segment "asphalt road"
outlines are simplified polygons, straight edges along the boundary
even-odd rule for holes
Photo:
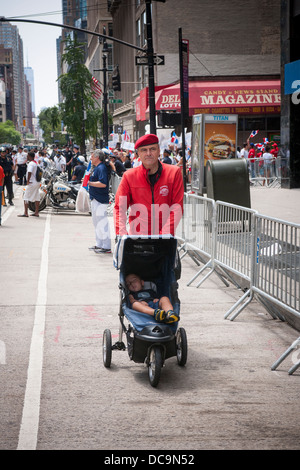
[[[300,334],[287,324],[271,318],[261,305],[254,302],[233,322],[224,319],[224,314],[242,294],[233,286],[226,287],[216,276],[210,276],[200,288],[186,285],[198,268],[188,256],[183,259],[179,293],[181,304],[181,326],[186,329],[188,340],[188,361],[184,368],[178,367],[176,358],[167,359],[158,388],[150,387],[145,366],[131,362],[126,351],[113,351],[111,369],[104,368],[102,361],[102,332],[109,327],[115,340],[119,329],[118,311],[119,305],[118,273],[112,265],[112,255],[97,255],[87,250],[94,242],[91,216],[71,213],[55,213],[50,210],[42,212],[40,218],[17,218],[22,211],[21,187],[16,190],[15,206],[6,208],[0,230],[1,284],[0,310],[0,450],[106,450],[109,456],[114,451],[155,450],[168,452],[175,449],[185,453],[200,450],[299,449],[299,392],[300,370],[290,377],[287,372],[292,362],[300,359],[298,349],[275,371],[271,371],[271,365]]]

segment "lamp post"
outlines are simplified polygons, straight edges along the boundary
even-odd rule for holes
[[[108,73],[107,64],[107,55],[106,55],[109,51],[107,43],[105,37],[104,39],[102,53],[102,69],[94,69],[94,71],[102,71],[103,73],[103,103],[102,101],[103,109],[103,137],[104,147],[108,147],[108,109],[107,111],[108,103],[107,78],[107,71]],[[104,26],[103,29],[103,34],[107,34]]]
[[[149,110],[150,132],[152,134],[156,134],[156,124],[155,101],[155,94],[154,71],[154,56],[152,36],[152,28],[151,5],[151,0],[145,0],[146,8],[146,15],[147,37],[147,46],[148,68],[148,77],[149,99]]]

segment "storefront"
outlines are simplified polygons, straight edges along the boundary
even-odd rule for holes
[[[238,135],[238,140],[240,144],[249,137],[252,130],[257,130],[261,131],[253,141],[258,143],[262,137],[266,137],[270,140],[279,140],[280,136],[280,118],[281,84],[279,79],[277,80],[217,81],[190,81],[189,86],[189,116],[200,114],[236,114],[239,116]],[[180,112],[181,107],[180,102],[180,84],[166,87],[155,92],[156,111],[174,112]],[[139,113],[136,120],[144,120],[147,116],[147,103],[145,90],[142,90],[138,103]]]

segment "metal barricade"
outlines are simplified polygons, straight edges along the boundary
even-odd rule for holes
[[[281,220],[257,214],[257,226],[256,231],[257,240],[256,267],[253,287],[253,291],[271,300],[276,304],[283,307],[287,310],[300,317],[300,225],[294,224]]]
[[[117,175],[117,174],[113,172],[111,175],[110,187],[111,193],[115,195],[116,193],[121,180],[121,177]]]
[[[292,344],[280,357],[276,362],[272,365],[271,370],[276,370],[277,368],[285,358],[300,346],[300,337],[296,339]],[[298,361],[289,369],[288,374],[291,375],[300,367],[300,361]]]
[[[259,158],[251,159],[247,160],[250,182],[256,186],[260,186],[273,187],[280,186],[280,171],[281,167],[280,162],[280,157],[272,159],[266,162],[264,158]]]
[[[300,319],[300,225],[269,217],[257,214],[257,242],[256,267],[254,281],[252,288],[253,293],[265,298],[269,301],[276,305],[288,314],[292,314]],[[295,349],[300,345],[300,338],[298,338],[272,366],[271,369],[275,370],[282,361]],[[300,360],[287,372],[291,374],[300,367]]]
[[[182,235],[184,242],[184,254],[199,253],[205,258],[204,265],[186,285],[190,285],[205,269],[210,268],[209,272],[195,287],[199,287],[213,271],[226,283],[222,274],[231,279],[234,275],[245,280],[247,286],[243,295],[228,311],[224,317],[233,321],[251,301],[255,296],[261,302],[274,319],[286,320],[290,314],[300,320],[300,225],[262,215],[256,211],[240,206],[190,194],[185,196],[185,212]],[[295,349],[300,345],[299,337],[278,360],[272,367],[273,371]],[[300,360],[289,371],[290,375],[300,366]]]
[[[115,200],[115,195],[116,193],[121,180],[121,176],[120,178],[116,173],[113,172],[111,175],[110,181],[109,196],[109,205],[107,210],[107,214],[109,215],[113,215],[114,204]]]
[[[250,288],[252,280],[254,260],[253,256],[255,241],[255,219],[256,211],[244,207],[218,201],[216,204],[216,240],[215,257],[214,261],[215,265],[221,267],[227,274],[227,276],[232,278],[229,274],[234,275],[245,280],[247,285],[246,291],[236,304],[225,314],[225,318],[229,317],[235,308],[244,302],[249,297],[242,308],[248,304],[252,299]]]
[[[187,254],[192,258],[197,265],[204,262],[204,265],[193,277],[186,285],[190,285],[207,267],[213,270],[212,259],[213,259],[214,239],[215,201],[212,199],[196,195],[197,194],[185,194],[184,203],[184,215],[182,220],[181,233],[181,237],[184,238],[184,243],[182,247],[183,253],[182,258]],[[178,238],[178,229],[175,236]],[[225,284],[228,285],[224,279],[222,279]]]

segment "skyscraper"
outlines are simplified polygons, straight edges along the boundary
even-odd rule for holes
[[[34,72],[32,68],[28,66],[24,68],[24,72],[31,87],[31,97],[32,111],[35,115],[35,100],[34,81]]]
[[[23,42],[19,34],[17,27],[5,22],[0,24],[0,44],[4,45],[5,48],[12,48],[13,64],[13,83],[14,91],[13,89],[16,125],[19,129],[22,125],[22,121],[25,111],[25,95],[24,91],[25,87],[24,73],[23,52]]]

